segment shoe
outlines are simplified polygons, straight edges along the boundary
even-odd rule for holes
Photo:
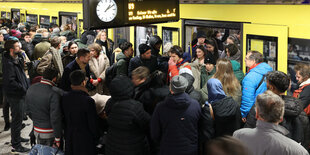
[[[22,146],[18,146],[20,147],[13,148],[11,151],[12,153],[16,152],[25,153],[23,152],[28,152],[31,150]]]
[[[10,128],[10,123],[5,123],[4,131],[8,131]]]
[[[30,139],[24,138],[21,137],[21,142],[28,142],[29,140]]]

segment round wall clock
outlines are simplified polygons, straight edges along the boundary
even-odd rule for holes
[[[101,21],[106,22],[110,22],[116,17],[117,13],[117,5],[114,0],[100,0],[98,4],[97,3],[96,12],[98,17]]]

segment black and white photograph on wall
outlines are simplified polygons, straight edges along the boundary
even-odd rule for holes
[[[150,37],[154,35],[157,35],[157,27],[153,26],[136,26],[135,32],[136,34],[135,33],[136,38],[135,43],[135,55],[140,55],[138,48],[140,44],[144,43],[148,44]]]
[[[6,12],[2,11],[1,12],[1,16],[2,18],[6,18]]]

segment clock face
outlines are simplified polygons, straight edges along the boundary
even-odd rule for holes
[[[99,0],[101,1],[97,4],[96,11],[97,15],[100,20],[104,22],[110,22],[116,17],[117,13],[117,5],[114,0]]]

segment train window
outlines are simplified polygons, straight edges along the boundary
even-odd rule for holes
[[[176,28],[163,27],[162,30],[162,41],[163,39],[162,49],[164,49],[163,47],[167,44],[175,45],[179,45],[179,36],[180,38],[179,30],[180,29]],[[168,51],[164,51],[162,52],[166,52]]]
[[[64,28],[69,28],[69,30],[74,31],[77,36],[77,13],[65,12],[59,12],[59,23],[61,30],[64,30]]]
[[[135,55],[140,55],[139,50],[138,48],[140,44],[144,43],[148,44],[150,37],[154,35],[157,35],[157,27],[155,26],[148,25],[150,26],[135,26]]]
[[[6,18],[6,12],[5,11],[1,11],[1,16],[2,18]]]
[[[27,21],[30,25],[34,26],[32,25],[37,25],[38,23],[38,16],[33,14],[27,14],[26,17],[26,23]]]
[[[11,19],[11,13],[9,12],[7,12],[7,18],[10,19]]]
[[[45,16],[41,15],[39,16],[40,18],[40,28],[44,28],[48,29],[50,24],[50,16]]]
[[[52,17],[52,19],[51,23],[56,24],[57,24],[57,21],[58,17]]]
[[[18,9],[11,9],[12,15],[12,19],[16,19],[16,17],[19,21],[20,19],[20,10]]]
[[[118,28],[114,28],[114,42],[115,48],[118,47],[120,42],[122,42],[122,40],[124,40],[129,41],[130,39],[130,27],[122,27]]]
[[[278,37],[256,36],[258,35],[247,35],[247,42],[246,46],[247,51],[250,50],[255,50],[261,52],[263,52],[264,60],[267,63],[274,69],[272,70],[277,70],[277,65],[278,41]]]
[[[291,79],[292,86],[290,92],[293,92],[296,88],[297,90],[298,86],[295,74],[294,67],[297,63],[303,63],[310,64],[310,40],[306,39],[290,38],[288,40],[288,69],[287,73],[290,75]]]

